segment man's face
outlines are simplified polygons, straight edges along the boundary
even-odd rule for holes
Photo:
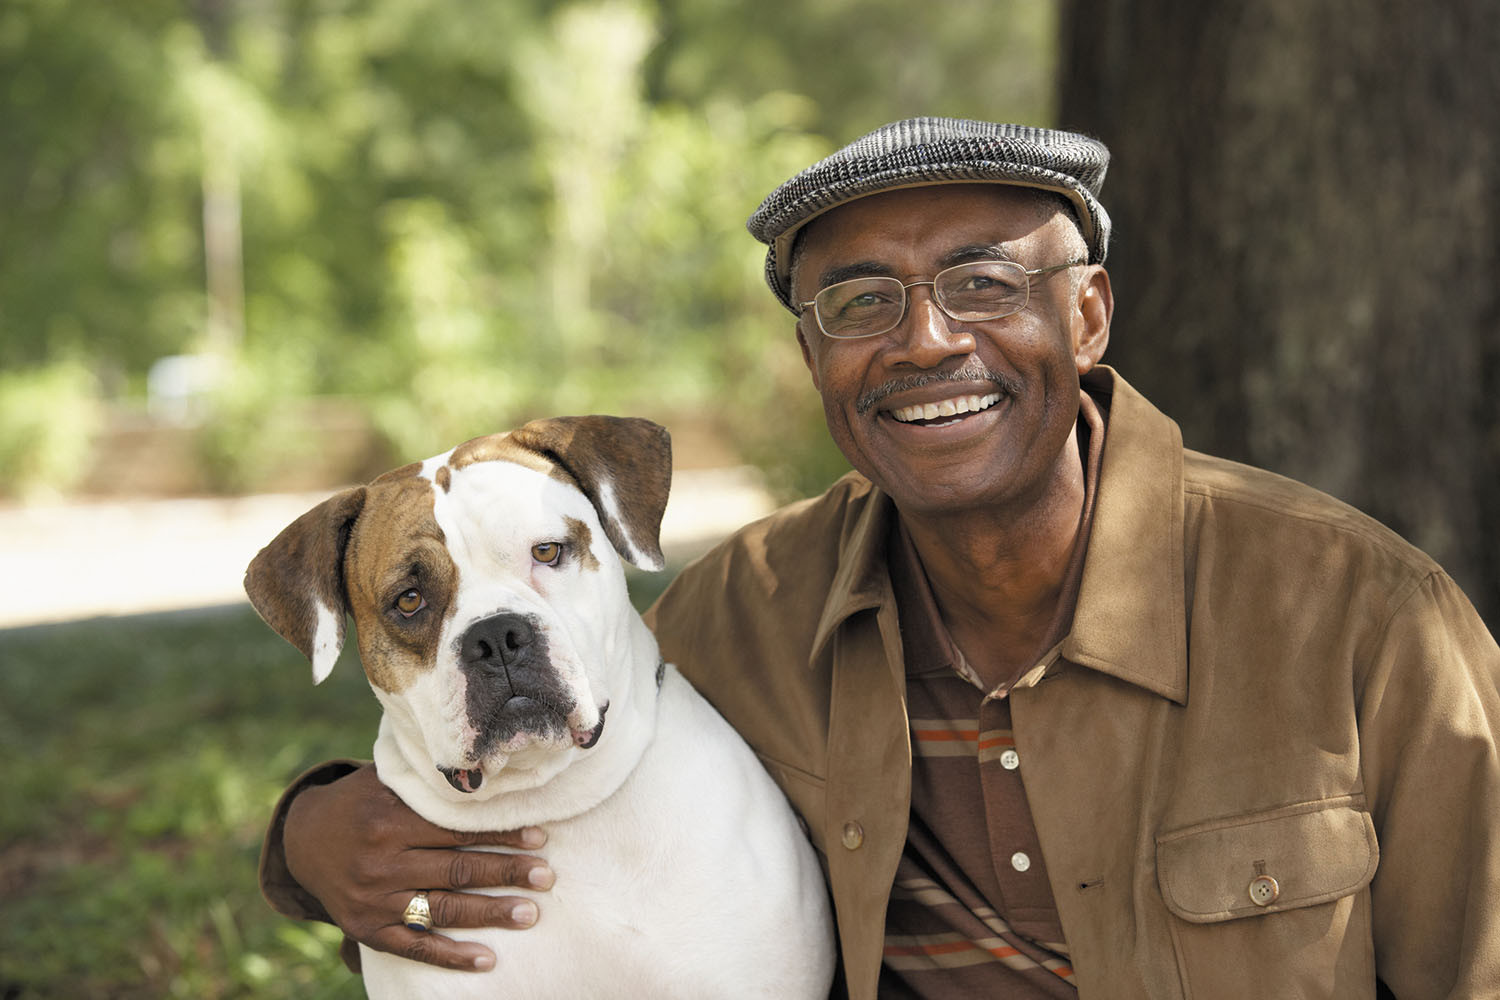
[[[909,309],[898,327],[882,335],[839,341],[823,335],[810,306],[796,326],[805,361],[822,398],[830,434],[853,466],[889,494],[906,514],[939,514],[998,504],[1020,510],[1039,501],[1062,473],[1078,412],[1079,376],[1094,366],[1105,351],[1112,300],[1103,268],[1086,266],[1033,277],[1029,305],[1021,312],[996,320],[966,323],[950,319],[936,307],[929,284],[908,289]],[[793,278],[793,301],[806,302],[830,282],[865,275],[889,275],[906,282],[929,279],[954,264],[1003,256],[1030,270],[1087,258],[1085,247],[1065,212],[1040,208],[1035,193],[994,185],[945,185],[893,191],[857,200],[813,221],[805,234]],[[916,416],[926,403],[958,412],[928,420]]]

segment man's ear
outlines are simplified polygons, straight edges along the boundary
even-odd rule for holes
[[[660,570],[666,565],[660,546],[660,526],[671,486],[672,466],[670,435],[665,428],[645,419],[604,416],[556,417],[533,421],[510,433],[511,442],[544,456],[569,473],[593,505],[613,547],[624,560],[641,569]]]
[[[311,661],[314,683],[320,683],[329,675],[342,649],[349,606],[343,579],[344,558],[350,532],[366,501],[366,488],[357,487],[339,493],[296,519],[253,558],[246,572],[243,586],[255,609],[271,628],[299,649]]]
[[[1072,332],[1075,362],[1079,375],[1083,375],[1099,363],[1107,348],[1114,305],[1110,280],[1107,271],[1101,266],[1094,266],[1078,287],[1073,314]]]

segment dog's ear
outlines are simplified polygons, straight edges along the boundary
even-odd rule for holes
[[[311,661],[315,685],[328,677],[342,649],[349,606],[343,579],[344,556],[351,528],[366,500],[366,489],[358,486],[338,494],[299,517],[254,557],[247,569],[243,585],[255,610],[275,631],[299,649]]]
[[[609,540],[623,559],[640,569],[659,570],[666,566],[660,545],[660,527],[671,484],[671,437],[665,428],[645,419],[601,416],[551,418],[533,421],[512,432],[510,441],[555,461],[573,477],[595,508]]]

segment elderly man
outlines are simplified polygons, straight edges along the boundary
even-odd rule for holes
[[[751,217],[774,293],[797,317],[797,338],[834,438],[855,470],[823,494],[749,526],[681,574],[650,614],[662,646],[753,745],[803,817],[826,866],[850,997],[1471,997],[1500,995],[1500,651],[1464,596],[1436,564],[1378,524],[1310,487],[1183,449],[1178,429],[1101,361],[1114,305],[1104,264],[1110,220],[1097,199],[1108,157],[1102,144],[1070,133],[947,119],[915,119],[880,128],[785,183]],[[536,848],[539,857],[482,858],[450,849],[469,840],[426,827],[380,790],[367,768],[331,764],[294,786],[271,829],[263,872],[267,896],[287,913],[333,919],[355,938],[443,965],[488,967],[490,956],[397,926],[413,891],[432,888],[441,923],[523,926],[537,917],[532,904],[459,892],[475,885],[551,884],[538,830],[486,838]],[[323,830],[375,829],[351,847]]]

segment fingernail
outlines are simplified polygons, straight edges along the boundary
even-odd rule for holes
[[[531,869],[528,873],[528,883],[535,888],[544,889],[550,888],[555,880],[555,874],[547,867],[542,864]]]
[[[513,922],[523,926],[529,926],[536,921],[538,914],[536,905],[529,901],[521,901],[513,909],[511,915]]]
[[[495,959],[493,955],[487,954],[482,954],[475,957],[473,967],[478,971],[489,971],[495,966]]]
[[[543,846],[546,841],[546,834],[540,827],[525,827],[520,831],[521,841],[521,846],[528,848],[534,848]]]

